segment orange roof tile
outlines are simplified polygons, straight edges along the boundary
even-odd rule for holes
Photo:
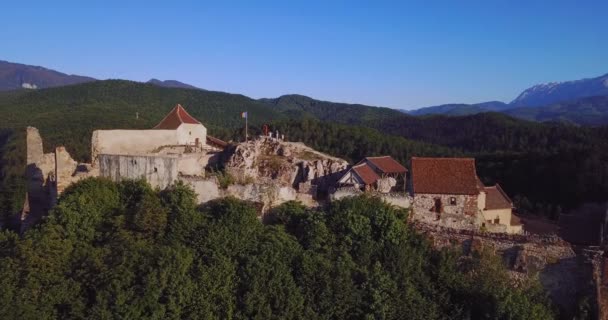
[[[376,182],[380,178],[370,166],[365,163],[361,164],[359,164],[352,167],[352,169],[361,179],[365,184],[370,185]]]
[[[160,129],[173,130],[178,128],[182,123],[195,124],[200,124],[200,122],[186,112],[186,110],[178,103],[153,129]]]
[[[412,157],[412,175],[413,189],[414,193],[451,194],[467,194],[469,195],[478,194],[478,180],[475,167],[475,159],[471,158],[430,158]]]
[[[380,156],[376,157],[367,157],[363,159],[360,163],[365,161],[369,162],[379,170],[383,173],[403,173],[408,172],[406,168],[390,156]]]

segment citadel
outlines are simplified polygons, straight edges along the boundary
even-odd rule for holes
[[[608,291],[608,286],[603,285],[606,278],[601,252],[590,247],[577,247],[556,236],[541,236],[526,234],[517,215],[513,214],[514,205],[500,185],[485,186],[477,176],[474,158],[438,158],[412,157],[410,170],[388,155],[371,155],[352,165],[346,161],[317,151],[299,142],[287,142],[280,134],[263,135],[238,143],[228,143],[209,135],[206,127],[178,104],[151,130],[96,130],[91,135],[91,163],[77,163],[61,145],[49,153],[44,153],[42,138],[36,128],[27,127],[27,193],[21,217],[21,231],[26,230],[46,215],[69,186],[84,178],[103,177],[116,181],[124,179],[144,179],[153,187],[163,189],[178,182],[188,185],[195,191],[199,204],[229,196],[255,203],[261,220],[271,208],[287,201],[298,201],[309,207],[317,207],[342,198],[364,194],[381,198],[392,205],[409,209],[408,220],[437,247],[460,245],[466,254],[476,247],[487,246],[503,257],[515,280],[540,271],[540,280],[554,300],[569,306],[577,305],[571,297],[592,292],[600,305]],[[603,226],[599,235],[603,239]]]
[[[412,173],[390,156],[369,156],[352,166],[347,161],[321,153],[300,143],[284,141],[278,133],[260,136],[242,143],[231,145],[207,134],[207,128],[178,104],[151,130],[97,130],[93,132],[91,142],[91,163],[76,163],[63,146],[57,147],[53,153],[43,154],[42,139],[36,128],[27,128],[27,166],[28,188],[27,201],[22,217],[24,227],[30,225],[46,213],[55,203],[59,195],[70,185],[85,177],[105,177],[115,181],[123,179],[144,179],[154,187],[163,189],[179,181],[190,185],[196,193],[201,204],[220,197],[231,196],[258,203],[262,214],[268,209],[287,201],[297,200],[308,206],[318,206],[328,201],[365,193],[379,196],[389,203],[412,210],[412,219],[426,223],[453,228],[517,234],[522,232],[521,225],[512,213],[513,203],[499,185],[486,187],[476,175],[474,158],[412,158]],[[218,173],[231,179],[229,186],[218,179]]]

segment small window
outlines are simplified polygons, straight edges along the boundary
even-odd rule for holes
[[[450,200],[450,205],[456,205],[457,203],[456,197],[451,197]]]
[[[154,172],[158,172],[158,170],[155,166],[154,168]]]
[[[191,131],[190,130],[189,135],[191,135]]]
[[[494,219],[494,224],[499,224],[500,223],[500,219],[499,218],[495,218],[497,219]]]

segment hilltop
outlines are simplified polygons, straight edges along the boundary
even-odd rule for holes
[[[96,81],[96,79],[90,77],[75,75],[70,75],[42,67],[9,62],[0,60],[0,91],[4,91],[22,89],[37,89],[55,87],[82,83]]]

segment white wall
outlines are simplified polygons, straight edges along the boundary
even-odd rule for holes
[[[492,225],[497,217],[499,220],[499,224],[506,226],[506,232],[511,233],[521,233],[523,227],[519,226],[511,226],[512,209],[508,208],[503,209],[485,210],[483,212],[484,219],[487,225],[489,220]]]
[[[207,129],[201,124],[189,124],[183,123],[176,129],[177,139],[177,144],[184,145],[190,145],[194,144],[197,138],[202,145],[206,144]]]
[[[483,192],[480,192],[477,199],[478,203],[478,209],[480,210],[484,210],[486,205],[486,197],[487,193],[485,191],[481,191]]]
[[[91,145],[92,149],[91,155],[93,164],[95,164],[99,154],[120,154],[143,155],[149,153],[162,146],[167,145],[176,145],[178,142],[176,130],[97,130],[93,132]]]

